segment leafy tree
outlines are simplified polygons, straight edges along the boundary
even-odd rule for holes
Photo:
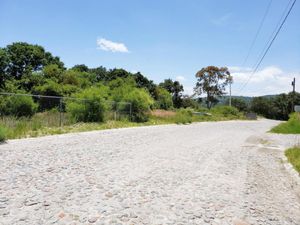
[[[44,77],[48,79],[52,79],[58,81],[60,80],[64,71],[64,70],[60,68],[57,64],[48,64],[50,65],[46,65],[43,69],[43,73]]]
[[[133,76],[136,82],[136,86],[139,88],[143,88],[147,89],[153,98],[156,98],[155,93],[156,95],[156,86],[152,80],[150,80],[143,75],[139,72],[133,75]]]
[[[34,73],[24,74],[20,80],[15,80],[16,83],[19,89],[24,90],[27,92],[32,92],[33,88],[42,85],[45,81],[45,77],[39,72],[32,72]]]
[[[110,91],[111,99],[117,102],[126,102],[131,103],[132,117],[133,120],[137,122],[141,122],[149,120],[148,119],[148,115],[147,113],[150,109],[154,102],[149,93],[146,89],[136,88],[136,84],[135,80],[131,77],[127,77],[129,78],[118,78],[109,82],[108,87],[109,85]],[[130,105],[126,105],[126,111],[129,112],[130,108],[129,109]]]
[[[270,107],[272,104],[272,100],[270,98],[260,97],[254,97],[251,102],[251,111],[252,111],[259,114],[260,115],[262,115],[268,118],[272,118],[272,114],[271,112],[272,108]]]
[[[244,112],[248,110],[248,106],[245,100],[244,100],[240,98],[232,98],[231,101],[231,105],[236,108],[240,111],[243,111]],[[230,104],[229,103],[229,98],[226,102],[226,105]]]
[[[132,74],[123,69],[115,69],[117,68],[110,70],[107,75],[106,79],[109,81],[119,78],[126,78],[130,76]]]
[[[85,65],[83,64],[79,64],[74,66],[70,69],[75,70],[81,72],[89,72],[89,68]]]
[[[179,108],[182,106],[182,92],[184,91],[183,87],[178,81],[174,81],[171,79],[165,79],[164,82],[160,83],[159,86],[165,89],[170,93],[172,94],[173,103],[174,107]]]
[[[165,89],[160,87],[157,87],[155,91],[156,100],[155,103],[155,107],[160,109],[164,109],[166,110],[171,108],[172,106],[173,108],[173,103],[171,94]]]
[[[45,65],[52,64],[57,64],[61,68],[63,68],[63,64],[58,57],[53,57],[51,53],[45,51],[44,48],[38,45],[33,45],[23,42],[17,42],[7,46],[4,50],[6,53],[8,58],[6,68],[6,75],[13,77],[16,79],[21,79],[24,74],[28,74],[34,71],[38,71],[42,69]]]
[[[94,75],[97,82],[102,81],[107,81],[108,79],[108,72],[106,68],[101,66],[100,67],[94,68],[89,70],[89,73]]]
[[[232,80],[230,74],[230,73],[226,67],[207,66],[209,67],[202,68],[200,71],[199,70],[196,74],[197,81],[196,86],[194,89],[196,95],[200,95],[204,93],[207,95],[206,100],[207,108],[211,108],[213,104],[214,103],[218,101],[217,98],[220,97],[225,94],[225,88]]]

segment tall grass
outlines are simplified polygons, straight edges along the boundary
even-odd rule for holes
[[[300,147],[293,147],[295,148],[291,148],[285,151],[285,154],[288,159],[288,160],[299,173],[300,175]]]
[[[271,132],[277,133],[288,134],[300,134],[300,113],[293,113],[292,115],[291,113],[289,120],[286,122],[284,122],[275,127],[271,129]]]
[[[0,126],[0,143],[5,141],[6,139],[6,129],[5,128]]]
[[[126,127],[143,126],[165,124],[188,124],[193,122],[212,121],[216,121],[236,119],[243,119],[242,114],[238,113],[233,109],[226,109],[219,107],[210,111],[210,114],[195,115],[191,109],[182,109],[170,111],[162,111],[151,113],[149,121],[140,123],[132,122],[128,121],[128,115],[124,114],[110,115],[111,119],[101,123],[77,123],[73,120],[65,113],[61,115],[56,110],[52,111],[35,114],[33,117],[29,118],[24,117],[20,118],[14,117],[0,117],[0,126],[4,127],[6,138],[11,139],[28,137],[32,137],[65,133],[86,131],[108,129]],[[60,126],[60,116],[62,116],[63,126]],[[208,112],[205,108],[202,112]]]

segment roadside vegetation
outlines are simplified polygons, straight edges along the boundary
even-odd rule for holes
[[[288,161],[292,164],[296,171],[300,174],[300,147],[294,147],[292,148],[291,148],[287,150],[286,150],[285,154],[288,159]]]
[[[71,68],[65,68],[64,64],[59,58],[46,51],[42,46],[29,44],[24,42],[17,42],[0,49],[0,141],[7,139],[37,136],[62,133],[113,128],[173,123],[180,124],[188,124],[193,122],[226,120],[243,118],[242,112],[233,107],[223,106],[217,106],[218,98],[224,95],[226,85],[231,81],[230,74],[227,68],[210,66],[202,69],[196,75],[197,82],[194,95],[188,96],[183,94],[183,86],[180,82],[166,79],[157,85],[140,72],[132,73],[120,68],[108,69],[102,66],[94,68],[90,68],[84,64],[76,65]],[[207,99],[203,98],[201,94],[207,94]]]
[[[194,109],[160,110],[154,110],[148,113],[148,120],[143,122],[137,122],[129,121],[126,117],[119,120],[106,120],[103,122],[75,122],[71,115],[64,114],[64,126],[60,126],[57,120],[59,112],[55,111],[38,113],[31,117],[2,117],[0,123],[6,127],[1,129],[0,130],[0,138],[1,136],[1,130],[3,135],[2,142],[5,138],[9,139],[13,139],[29,137],[34,137],[48,135],[61,134],[65,133],[98,130],[117,128],[144,126],[170,124],[189,124],[194,122],[213,121],[220,121],[238,119],[244,119],[243,113],[232,107],[224,106],[218,106],[209,111],[205,108],[201,109],[202,114],[200,115],[194,114]]]
[[[291,113],[289,120],[286,122],[284,122],[271,129],[271,132],[285,134],[300,134],[300,113],[293,113],[292,115]]]

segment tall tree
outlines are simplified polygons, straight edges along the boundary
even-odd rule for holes
[[[208,67],[203,68],[199,71],[196,74],[197,81],[196,86],[194,89],[195,94],[199,96],[203,94],[204,92],[207,95],[206,100],[207,108],[211,108],[214,103],[218,102],[218,97],[220,97],[225,94],[225,87],[230,83],[228,82],[232,82],[232,78],[229,71],[227,67],[208,66]]]
[[[147,89],[153,98],[156,98],[156,84],[151,80],[150,80],[142,74],[139,72],[135,73],[137,74],[133,74],[133,76],[136,82],[136,86],[139,88],[143,88]]]
[[[4,50],[6,52],[8,59],[6,74],[15,78],[16,79],[21,79],[24,74],[30,73],[34,71],[39,71],[46,65],[53,64],[57,64],[60,68],[64,68],[64,64],[60,61],[58,57],[54,57],[50,52],[46,52],[44,48],[38,45],[33,45],[23,42],[17,42],[7,46]]]
[[[173,81],[172,79],[165,79],[164,82],[160,83],[159,86],[165,89],[170,93],[172,94],[173,103],[174,107],[179,108],[182,106],[182,94],[184,90],[182,85],[177,81]]]

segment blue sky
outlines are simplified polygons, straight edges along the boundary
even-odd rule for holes
[[[51,0],[46,1],[34,0],[0,0],[0,48],[17,41],[23,41],[44,46],[46,50],[60,57],[67,67],[84,63],[90,67],[103,66],[110,68],[124,68],[130,71],[140,71],[155,82],[159,82],[167,78],[178,79],[183,83],[187,93],[191,93],[196,80],[195,73],[203,67],[210,65],[227,66],[234,76],[233,94],[237,93],[242,83],[246,81],[260,54],[278,22],[289,0],[273,0],[265,22],[261,32],[246,64],[243,63],[260,22],[270,0],[254,0],[250,1],[228,0],[221,1],[217,0],[117,0]],[[269,53],[263,62],[258,72],[240,94],[245,95],[255,95],[285,92],[291,89],[291,78],[295,76],[300,79],[300,2],[297,2],[291,14]]]

